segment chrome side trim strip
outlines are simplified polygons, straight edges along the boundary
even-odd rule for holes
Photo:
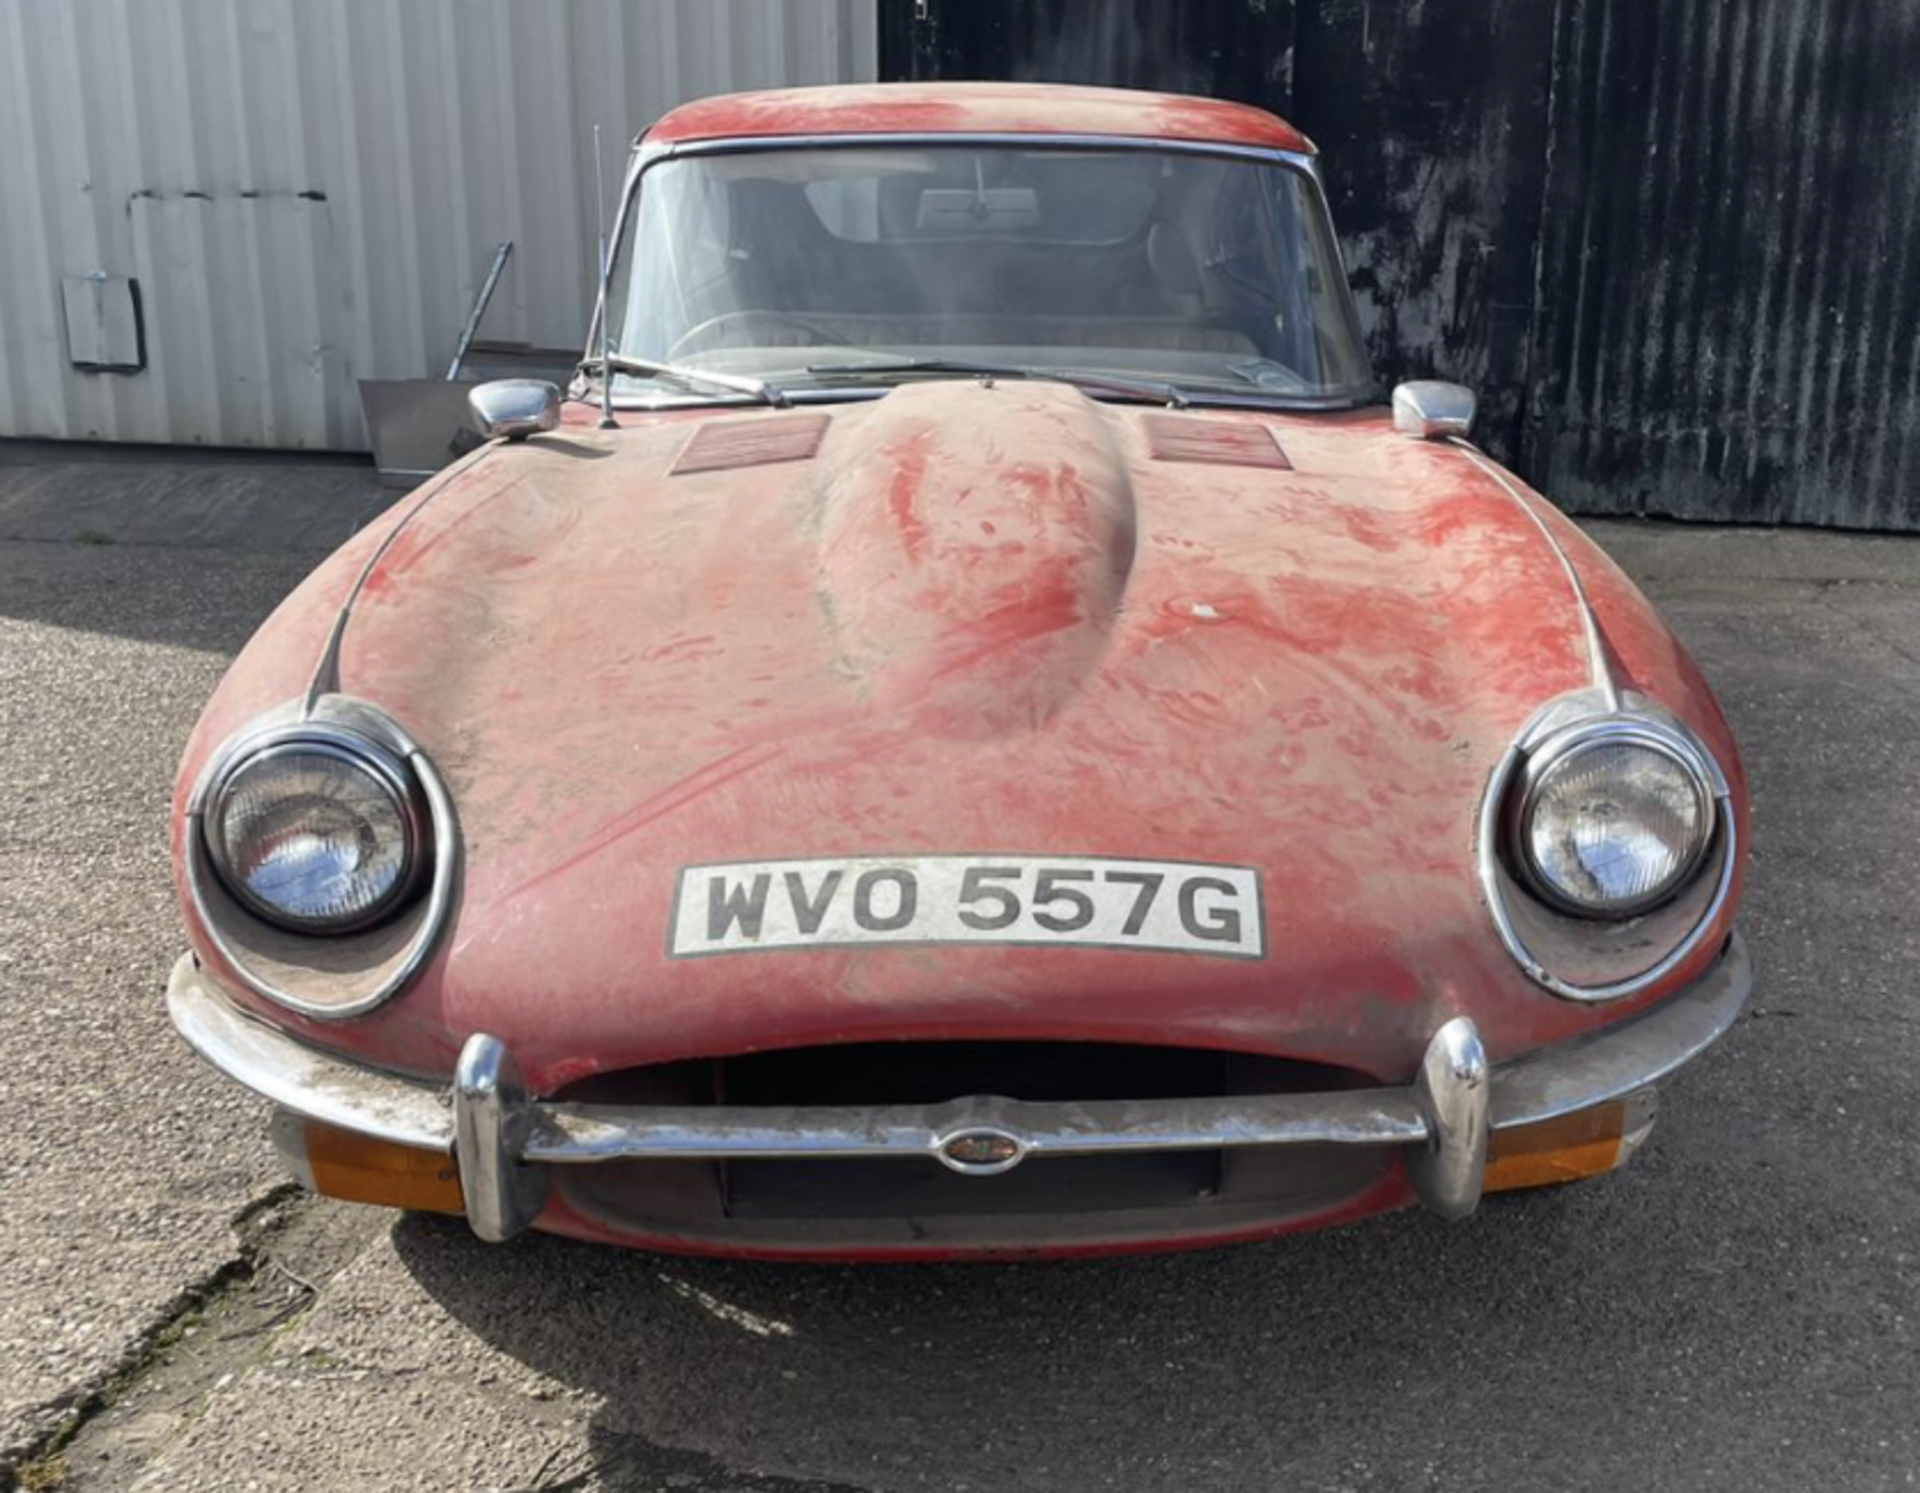
[[[1582,580],[1564,548],[1518,485],[1499,467],[1487,459],[1468,441],[1455,436],[1448,441],[1494,481],[1529,518],[1557,560],[1580,609],[1594,687],[1603,694],[1608,710],[1621,710],[1621,693],[1607,654],[1602,633]]]
[[[340,657],[345,633],[354,607],[373,574],[393,544],[429,504],[448,489],[452,475],[464,468],[474,457],[470,455],[450,468],[439,469],[449,480],[434,483],[390,529],[365,563],[337,612],[303,701],[302,717],[311,718],[324,697],[340,693]]]
[[[234,1009],[185,957],[176,965],[169,989],[170,1010],[179,1033],[214,1066],[284,1108],[334,1126],[409,1145],[456,1149],[475,1228],[486,1237],[508,1237],[537,1213],[541,1165],[582,1165],[636,1159],[935,1157],[958,1170],[980,1173],[1033,1154],[1076,1155],[1287,1144],[1403,1145],[1420,1147],[1408,1170],[1422,1201],[1447,1217],[1465,1216],[1477,1201],[1488,1133],[1573,1112],[1631,1094],[1671,1074],[1730,1028],[1750,998],[1752,969],[1737,937],[1708,975],[1664,1003],[1597,1031],[1491,1068],[1472,1022],[1458,1017],[1439,1028],[1412,1087],[1135,1103],[1033,1104],[982,1095],[944,1105],[865,1109],[598,1107],[536,1102],[522,1093],[505,1044],[484,1033],[468,1039],[448,1109],[444,1087],[378,1072],[311,1047]]]

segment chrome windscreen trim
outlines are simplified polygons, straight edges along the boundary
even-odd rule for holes
[[[1465,1216],[1477,1201],[1488,1134],[1582,1110],[1644,1089],[1694,1058],[1733,1025],[1751,994],[1751,968],[1737,937],[1708,974],[1666,1002],[1584,1036],[1490,1067],[1472,1022],[1456,1017],[1437,1030],[1413,1085],[1364,1090],[1125,1103],[1041,1104],[978,1096],[941,1105],[864,1109],[590,1106],[541,1102],[524,1096],[504,1042],[483,1033],[469,1038],[453,1088],[374,1071],[312,1047],[236,1010],[186,957],[175,967],[169,1005],[180,1034],[217,1068],[285,1109],[331,1125],[403,1144],[445,1149],[456,1139],[466,1196],[485,1203],[475,1226],[501,1238],[532,1222],[540,1194],[539,1168],[647,1159],[836,1159],[941,1157],[942,1148],[983,1137],[1008,1144],[1002,1155],[1078,1155],[1296,1144],[1414,1147],[1409,1176],[1425,1205],[1447,1216]]]
[[[635,152],[640,170],[661,160],[686,156],[772,150],[844,147],[891,148],[914,146],[1040,146],[1063,149],[1141,150],[1180,154],[1214,155],[1284,164],[1313,175],[1317,168],[1316,154],[1277,146],[1228,141],[1096,133],[1055,133],[1036,131],[971,131],[904,130],[883,132],[838,131],[813,134],[745,135],[674,141],[648,147],[643,136]]]

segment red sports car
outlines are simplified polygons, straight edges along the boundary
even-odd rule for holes
[[[182,763],[174,842],[190,947],[170,981],[173,1020],[196,1050],[275,1105],[274,1137],[299,1178],[329,1196],[463,1214],[491,1241],[531,1228],[647,1248],[775,1257],[877,1258],[1095,1252],[1215,1243],[1346,1221],[1413,1203],[1460,1218],[1486,1193],[1616,1168],[1649,1131],[1655,1086],[1729,1027],[1751,988],[1734,922],[1748,805],[1729,729],[1692,662],[1625,577],[1553,507],[1468,443],[1472,396],[1445,383],[1376,391],[1307,139],[1266,112],[1208,100],[1075,88],[963,85],[825,88],[712,99],[674,111],[636,143],[591,346],[572,389],[514,381],[475,391],[482,445],[324,563],[248,644],[207,709]]]

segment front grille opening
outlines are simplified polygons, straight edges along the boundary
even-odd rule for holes
[[[570,1087],[555,1097],[570,1102],[597,1104],[710,1104],[734,1106],[840,1106],[923,1105],[983,1094],[1036,1102],[1178,1099],[1268,1093],[1324,1092],[1365,1085],[1371,1081],[1351,1070],[1239,1052],[1116,1043],[955,1041],[851,1044],[790,1049],[709,1060],[687,1061],[598,1075]]]
[[[866,1044],[763,1053],[723,1060],[717,1067],[723,1103],[745,1105],[882,1105],[935,1103],[972,1095],[994,1095],[1029,1101],[1143,1100],[1225,1094],[1230,1057],[1220,1052],[1113,1044],[956,1042],[938,1043]]]
[[[644,1162],[558,1169],[566,1196],[591,1216],[639,1230],[666,1229],[713,1237],[797,1237],[822,1229],[873,1230],[835,1237],[929,1239],[955,1228],[988,1227],[1000,1231],[979,1237],[1063,1237],[1062,1228],[1100,1238],[1104,1228],[1139,1229],[1143,1218],[1303,1214],[1331,1206],[1376,1180],[1385,1155],[1331,1145],[1253,1150],[1210,1149],[1093,1157],[1033,1157],[1007,1174],[960,1176],[931,1159]],[[595,1076],[557,1096],[581,1104],[871,1107],[934,1104],[982,1094],[1035,1102],[1159,1100],[1345,1089],[1372,1081],[1348,1070],[1245,1053],[1112,1043],[955,1041],[857,1044],[804,1048],[654,1066]]]

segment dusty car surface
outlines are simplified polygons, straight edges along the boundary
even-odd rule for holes
[[[1075,88],[903,84],[709,99],[671,113],[636,143],[595,339],[568,400],[548,385],[490,384],[475,393],[486,444],[334,555],[282,605],[232,667],[184,754],[174,822],[189,945],[169,988],[177,1028],[211,1062],[273,1102],[276,1141],[301,1180],[336,1197],[460,1213],[488,1240],[531,1228],[665,1250],[842,1258],[1086,1252],[1220,1242],[1339,1222],[1415,1203],[1461,1218],[1489,1191],[1585,1177],[1619,1166],[1652,1125],[1654,1087],[1733,1023],[1751,983],[1733,923],[1747,831],[1745,787],[1729,730],[1696,668],[1629,581],[1552,506],[1466,442],[1472,397],[1448,384],[1375,390],[1306,139],[1268,113],[1207,100]]]

